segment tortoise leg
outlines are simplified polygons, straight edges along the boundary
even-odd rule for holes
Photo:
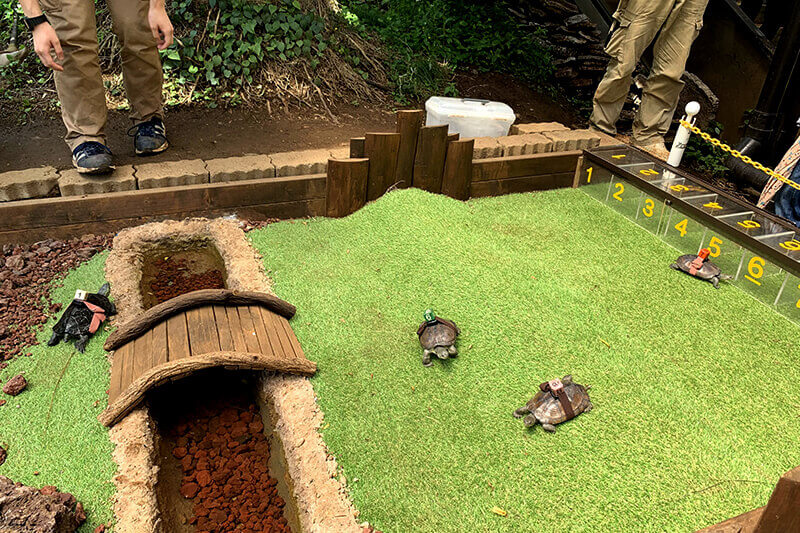
[[[63,336],[58,333],[54,331],[52,335],[47,344],[49,346],[54,346],[60,343],[63,337]]]
[[[458,352],[455,346],[456,345],[452,345],[448,347],[448,352],[451,358],[452,357],[456,357],[458,354]]]
[[[680,268],[677,263],[672,263],[670,266],[671,268],[676,270],[680,270]]]
[[[715,277],[711,278],[711,282],[715,289],[719,289],[719,279],[716,275]]]
[[[572,384],[572,379],[573,381],[572,375],[565,375],[561,380],[564,385],[568,385]]]
[[[422,357],[422,362],[423,366],[428,367],[432,366],[431,357],[431,353],[433,353],[429,350],[425,350]]]
[[[528,415],[529,411],[526,406],[524,406],[517,409],[513,412],[513,416],[518,419],[524,417],[527,413]]]
[[[526,428],[530,428],[536,425],[537,421],[534,415],[532,414],[528,414],[528,415],[524,417],[523,421],[524,425]]]
[[[583,412],[586,413],[590,412],[593,408],[593,405],[590,401],[586,407]]]
[[[87,335],[82,335],[77,339],[75,343],[75,347],[80,353],[84,353],[85,352],[86,344],[87,344],[89,340],[89,336]]]
[[[552,433],[556,431],[556,427],[554,425],[550,424],[542,424],[542,427],[545,431],[550,432]]]

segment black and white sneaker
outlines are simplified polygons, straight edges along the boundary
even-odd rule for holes
[[[149,120],[136,125],[128,130],[128,135],[134,137],[135,154],[141,156],[157,154],[166,150],[169,145],[166,135],[166,130],[162,120],[158,117],[154,117]]]
[[[104,144],[94,141],[87,141],[76,147],[73,151],[73,164],[80,174],[106,174],[114,171],[112,152]]]

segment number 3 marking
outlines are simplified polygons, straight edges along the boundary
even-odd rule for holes
[[[720,256],[721,252],[720,244],[723,244],[723,241],[716,237],[712,237],[710,241],[708,246],[711,251],[709,255],[713,258]]]
[[[643,214],[647,217],[649,218],[653,216],[654,212],[655,202],[651,199],[646,199],[645,202],[645,206],[642,210]]]
[[[617,200],[621,202],[623,201],[622,195],[624,191],[624,185],[621,183],[616,183],[615,186],[618,189],[616,193],[613,194],[613,197]]]
[[[686,235],[687,231],[688,219],[685,219],[680,222],[674,226],[680,233],[682,238]]]

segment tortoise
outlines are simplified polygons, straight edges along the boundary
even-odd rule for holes
[[[703,280],[711,282],[714,287],[718,289],[720,280],[728,280],[733,278],[730,275],[722,274],[721,269],[715,264],[707,259],[711,251],[704,247],[697,255],[689,254],[680,256],[675,263],[670,265],[673,269],[682,271],[688,274]]]
[[[83,353],[90,337],[97,331],[102,323],[107,317],[116,313],[116,307],[109,299],[110,287],[108,283],[104,283],[96,293],[88,293],[80,290],[76,291],[75,299],[69,305],[53,328],[53,334],[48,342],[48,346],[54,346],[63,340],[76,339],[75,347],[79,352]]]
[[[440,359],[445,360],[452,357],[456,357],[458,353],[455,344],[456,338],[460,334],[460,330],[454,322],[436,316],[433,310],[427,309],[424,313],[425,321],[420,324],[417,333],[419,337],[419,341],[424,350],[422,358],[422,362],[424,366],[428,367],[432,366],[431,357],[433,354]]]
[[[549,432],[555,432],[555,425],[575,417],[582,413],[591,411],[593,405],[588,394],[588,388],[574,382],[571,375],[566,375],[560,380],[556,379],[540,385],[540,390],[526,405],[515,410],[512,415],[516,418],[523,418],[523,422],[526,428],[530,428],[540,423],[543,429]],[[562,401],[569,402],[566,410]]]

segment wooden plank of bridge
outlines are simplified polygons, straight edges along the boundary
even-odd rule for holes
[[[276,353],[272,346],[269,336],[267,332],[264,320],[259,307],[251,304],[248,308],[253,320],[256,334],[260,347],[260,352],[266,355],[273,355]]]
[[[168,345],[168,349],[169,361],[176,361],[191,356],[188,333],[187,320],[185,313],[180,313],[167,319]]]
[[[328,167],[327,190],[327,200],[326,209],[328,217],[343,217],[353,213],[365,205],[367,198],[367,192],[370,163],[370,159],[362,158],[361,159],[329,160]]]
[[[225,351],[234,351],[234,347],[230,324],[229,323],[226,309],[224,306],[216,305],[213,308],[218,330],[220,346],[220,350]]]
[[[367,133],[365,137],[365,155],[369,160],[369,167],[367,187],[367,200],[372,201],[380,197],[391,187],[396,183],[396,171],[400,142],[400,133]]]
[[[470,185],[472,178],[474,139],[452,141],[448,144],[447,155],[442,181],[441,193],[448,196],[462,201],[470,198]]]
[[[214,315],[212,305],[203,307],[191,309],[186,311],[190,348],[193,355],[220,351],[220,346],[219,337],[217,331],[217,325]]]
[[[239,306],[238,310],[243,330],[242,331],[247,349],[246,351],[250,353],[261,353],[261,349],[257,335],[253,317],[248,306]]]
[[[235,351],[243,352],[247,352],[247,347],[242,330],[242,329],[238,307],[227,307],[227,314]]]
[[[401,137],[398,156],[396,172],[396,178],[399,187],[404,188],[411,187],[413,183],[413,175],[419,132],[423,122],[424,114],[423,110],[402,110],[397,112],[397,124],[396,131]]]
[[[448,140],[448,125],[439,126],[424,126],[420,130],[414,169],[413,186],[434,193],[440,193]]]

